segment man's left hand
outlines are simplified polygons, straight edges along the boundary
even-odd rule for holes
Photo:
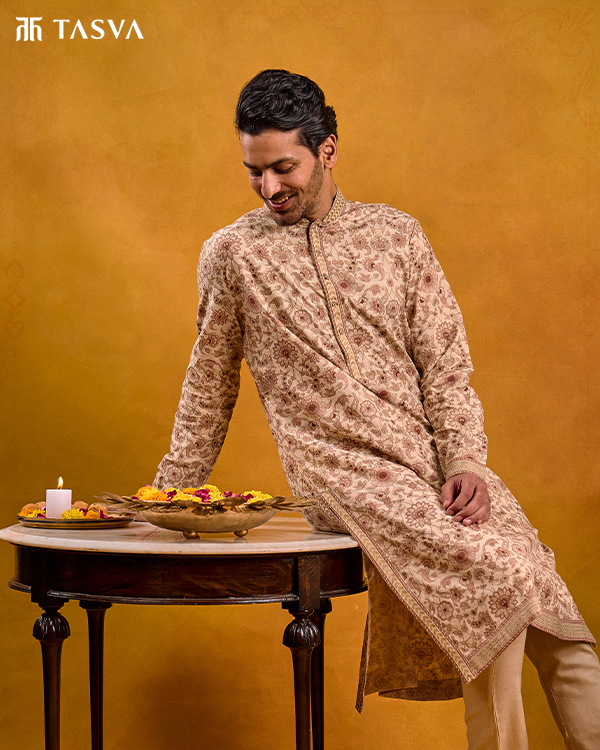
[[[441,503],[448,514],[453,515],[458,522],[462,522],[464,525],[481,524],[489,519],[491,506],[486,482],[475,474],[466,472],[450,477],[443,486],[441,492]]]

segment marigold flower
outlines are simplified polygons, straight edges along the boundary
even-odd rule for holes
[[[18,515],[21,517],[35,518],[40,517],[45,517],[46,513],[44,508],[38,508],[34,506],[25,506]]]
[[[72,507],[68,510],[62,512],[61,517],[65,519],[81,519],[85,518],[83,511],[77,508]]]
[[[146,485],[137,491],[134,497],[141,501],[152,502],[167,502],[168,500],[167,494],[149,485]]]
[[[168,487],[163,492],[154,487],[147,485],[138,490],[133,498],[145,502],[158,502],[191,501],[208,504],[213,503],[221,503],[224,499],[234,496],[243,497],[246,505],[265,501],[272,498],[270,494],[255,490],[239,493],[228,491],[224,492],[214,485],[206,484],[198,488],[188,486],[182,490],[174,487]]]
[[[246,497],[246,500],[248,504],[254,503],[267,500],[272,498],[272,495],[260,491],[252,490],[251,491],[242,493],[242,495]]]
[[[220,500],[224,498],[224,494],[218,487],[208,484],[204,484],[199,490],[209,490],[210,501]]]

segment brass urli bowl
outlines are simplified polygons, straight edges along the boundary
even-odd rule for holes
[[[317,502],[314,498],[274,496],[257,502],[256,506],[246,503],[245,496],[228,496],[212,507],[190,500],[175,500],[166,503],[141,500],[134,496],[130,497],[105,492],[98,498],[105,502],[116,503],[122,508],[135,511],[152,524],[162,528],[183,532],[185,538],[195,538],[201,533],[233,533],[239,537],[245,536],[249,530],[265,523],[278,511],[298,511],[310,506]]]
[[[169,512],[140,509],[139,513],[149,522],[159,527],[182,532],[187,539],[196,538],[201,533],[228,533],[232,532],[239,537],[245,536],[249,530],[265,523],[275,514],[275,510],[271,508],[266,508],[241,512],[229,510],[205,516],[194,514],[190,508],[183,508],[179,510]]]

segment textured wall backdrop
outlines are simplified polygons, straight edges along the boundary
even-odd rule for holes
[[[258,203],[248,186],[231,120],[240,86],[262,67],[285,67],[317,79],[339,114],[341,156],[334,175],[348,199],[389,202],[420,219],[463,308],[476,369],[474,382],[486,409],[491,467],[507,482],[548,544],[592,629],[600,634],[597,565],[599,463],[598,312],[599,169],[598,92],[599,12],[591,0],[348,0],[244,3],[239,0],[36,0],[5,0],[0,11],[0,278],[2,369],[2,526],[10,525],[23,502],[40,500],[61,474],[80,500],[104,490],[128,493],[152,479],[167,442],[195,330],[195,271],[202,240]],[[115,607],[107,614],[105,748],[235,747],[240,750],[293,748],[291,661],[280,640],[288,616],[274,605],[229,608]],[[366,600],[361,596],[337,602],[328,624],[326,732],[329,750],[364,747],[465,748],[461,702],[424,705],[369,698],[361,718],[353,709]],[[39,608],[5,586],[12,572],[12,549],[0,547],[0,746],[36,750],[42,745],[41,660],[31,630]],[[252,383],[246,372],[240,401],[212,480],[225,488],[285,492],[287,485]],[[72,625],[63,660],[63,745],[66,750],[89,748],[85,669],[86,649],[84,614],[71,602],[62,609]],[[525,678],[532,750],[563,747],[529,668]],[[16,41],[17,16],[41,15],[42,41]],[[104,38],[92,39],[94,19],[103,19]],[[107,20],[125,24],[117,39]]]

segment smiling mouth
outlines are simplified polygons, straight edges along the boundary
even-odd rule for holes
[[[281,211],[287,209],[290,203],[294,196],[294,194],[280,198],[274,198],[267,201],[268,205],[275,211]]]

